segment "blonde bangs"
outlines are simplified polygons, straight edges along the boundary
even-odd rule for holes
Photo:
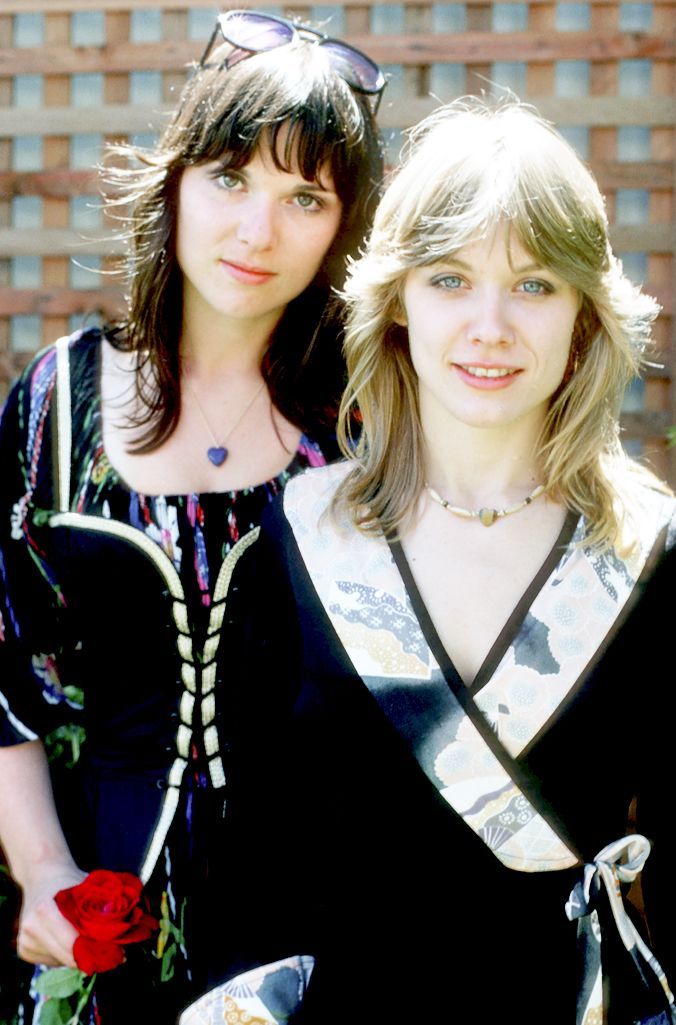
[[[552,495],[587,519],[590,543],[607,546],[628,535],[625,526],[638,480],[664,490],[666,486],[628,457],[620,442],[619,415],[626,386],[640,371],[659,305],[630,282],[610,248],[605,202],[593,177],[568,143],[530,108],[513,101],[493,107],[472,98],[439,109],[410,133],[401,168],[391,177],[376,214],[372,235],[364,256],[352,266],[345,291],[348,312],[345,345],[349,380],[342,407],[340,435],[345,455],[358,461],[337,495],[337,504],[345,502],[359,528],[394,535],[414,519],[424,482],[424,443],[418,414],[417,383],[411,362],[405,329],[395,326],[402,313],[402,287],[411,268],[444,262],[466,244],[490,237],[499,223],[507,221],[523,246],[543,268],[548,268],[579,291],[580,309],[572,336],[570,368],[552,402],[541,436],[542,472]],[[355,450],[344,425],[358,407],[363,430]]]

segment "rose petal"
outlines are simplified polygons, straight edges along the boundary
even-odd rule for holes
[[[159,922],[142,907],[143,888],[139,879],[129,873],[106,870],[94,870],[78,885],[59,891],[54,898],[63,916],[73,924],[81,936],[104,943],[127,944],[148,939],[159,927]]]
[[[73,950],[73,956],[78,967],[89,976],[95,973],[109,971],[121,965],[125,959],[124,951],[121,947],[114,943],[101,942],[84,936],[80,936],[75,939]]]

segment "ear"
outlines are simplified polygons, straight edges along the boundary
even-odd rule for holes
[[[397,301],[392,313],[392,321],[399,326],[404,327],[408,327],[408,322],[404,305],[399,301]]]

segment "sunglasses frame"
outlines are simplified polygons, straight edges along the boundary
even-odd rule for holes
[[[337,72],[355,92],[375,98],[373,114],[377,114],[387,80],[379,66],[362,51],[311,26],[275,15],[266,14],[245,9],[234,9],[222,13],[217,16],[216,24],[197,66],[202,69],[207,66],[205,62],[219,34],[225,42],[234,47],[233,51],[222,64],[228,70],[241,60],[257,53],[269,52],[279,47],[292,44],[299,39],[314,40],[318,46],[325,44],[337,44],[348,53],[353,53],[362,61],[373,68],[376,74],[377,87],[368,88],[347,78],[336,68]],[[290,38],[274,46],[259,49],[244,47],[227,35],[226,28],[227,21],[238,16],[245,16],[261,22],[267,22],[283,26],[291,31]]]

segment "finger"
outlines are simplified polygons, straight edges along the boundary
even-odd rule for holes
[[[30,949],[20,944],[17,944],[17,953],[20,959],[28,963],[36,965],[41,964],[50,967],[62,967],[61,962],[47,954],[34,949]]]
[[[20,959],[32,964],[44,964],[50,966],[64,966],[72,968],[77,967],[72,953],[72,946],[70,950],[58,944],[47,944],[41,941],[28,940],[20,934],[17,940],[17,953]]]
[[[37,903],[30,914],[20,924],[17,940],[17,949],[20,957],[32,963],[60,964],[70,967],[76,967],[73,955],[73,944],[77,936],[75,929],[60,913],[52,901],[45,900]]]

